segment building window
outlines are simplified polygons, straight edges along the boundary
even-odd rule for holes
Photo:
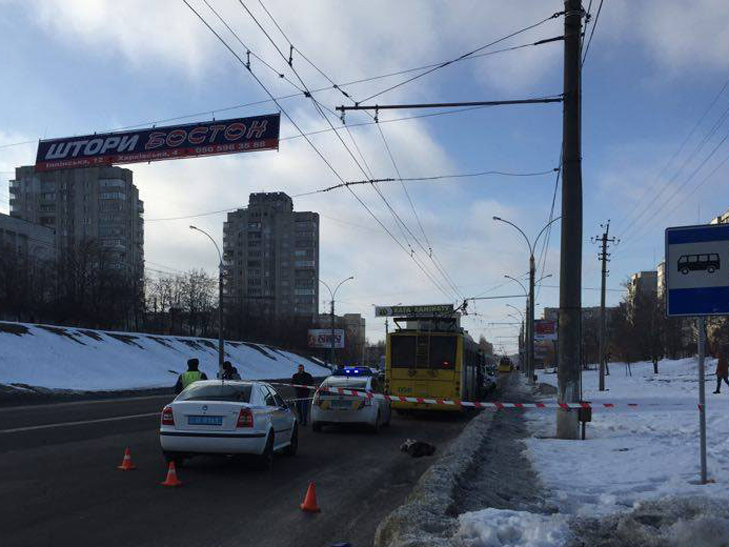
[[[126,200],[126,194],[122,192],[106,192],[104,193],[100,193],[99,197],[101,198],[99,199],[113,199]]]
[[[100,188],[110,188],[114,187],[121,188],[125,187],[125,181],[121,179],[107,179],[103,180],[100,180]]]

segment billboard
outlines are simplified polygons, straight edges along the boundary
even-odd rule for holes
[[[35,171],[45,171],[175,159],[266,150],[278,149],[279,139],[280,114],[259,116],[144,129],[130,131],[45,140],[39,142],[35,167]]]
[[[404,306],[400,305],[392,306],[375,306],[375,317],[411,317],[415,318],[420,317],[448,316],[453,314],[454,308],[452,304],[441,304],[439,305],[422,305]]]
[[[541,341],[552,341],[557,340],[558,336],[557,331],[557,321],[551,320],[534,320],[534,339]]]
[[[313,348],[332,348],[332,329],[308,329],[308,347]],[[344,329],[334,329],[334,347],[340,349],[344,348]]]

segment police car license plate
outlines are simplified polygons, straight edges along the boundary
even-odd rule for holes
[[[188,416],[188,425],[222,425],[222,416]]]
[[[333,400],[329,403],[332,408],[341,409],[347,409],[351,407],[351,401],[347,400]]]

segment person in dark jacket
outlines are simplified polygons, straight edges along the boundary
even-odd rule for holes
[[[234,367],[230,361],[225,361],[223,364],[223,369],[222,380],[241,380],[241,377],[236,367]]]
[[[198,370],[199,364],[199,360],[196,358],[192,358],[187,361],[188,369],[187,371],[179,375],[175,388],[175,392],[179,394],[183,390],[188,386],[198,380],[208,380],[206,374]]]
[[[718,352],[717,357],[718,358],[716,368],[717,383],[716,390],[712,393],[719,394],[722,380],[729,386],[729,361],[726,354],[726,347],[721,347]]]
[[[296,405],[300,423],[303,426],[307,424],[309,412],[309,400],[311,396],[311,390],[303,387],[296,387],[296,396],[297,398]],[[305,369],[303,365],[298,365],[298,372],[292,376],[292,383],[296,385],[307,386],[313,386],[313,378]]]

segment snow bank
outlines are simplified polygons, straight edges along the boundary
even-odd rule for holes
[[[503,510],[489,508],[479,511],[466,513],[459,516],[459,530],[452,540],[455,545],[466,547],[563,547],[572,537],[566,518],[560,514],[548,515],[536,514],[523,511]]]
[[[218,371],[218,341],[203,338],[112,332],[85,329],[2,322],[0,326],[0,384],[16,383],[51,388],[87,390],[106,390],[165,387],[174,385],[178,374],[186,369],[186,361],[193,357],[200,359],[200,370],[213,379]],[[291,377],[300,363],[314,376],[326,376],[330,373],[328,369],[309,359],[274,347],[258,344],[235,342],[225,342],[226,358],[232,362],[244,379],[274,379]]]
[[[696,359],[664,360],[659,365],[659,374],[655,375],[651,363],[632,364],[632,376],[628,376],[625,364],[611,364],[606,386],[610,391],[599,392],[597,371],[583,372],[583,399],[597,403],[605,402],[620,403],[636,402],[643,405],[634,410],[623,408],[593,410],[593,421],[587,426],[587,441],[565,441],[555,439],[555,411],[535,411],[524,414],[535,436],[526,441],[527,453],[551,497],[549,501],[559,507],[563,514],[579,516],[602,516],[633,508],[640,501],[698,495],[729,501],[729,410],[729,390],[726,385],[720,395],[711,394],[715,387],[714,360],[707,360],[707,445],[709,477],[716,482],[706,485],[698,484],[700,468],[699,455],[698,372]],[[539,381],[556,385],[556,375],[542,374]]]

